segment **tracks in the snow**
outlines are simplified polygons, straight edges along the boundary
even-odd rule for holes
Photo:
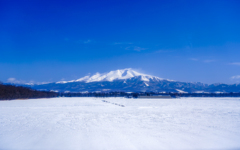
[[[104,100],[101,101],[107,103],[111,104],[122,107],[126,107],[125,106],[117,103],[114,103]]]

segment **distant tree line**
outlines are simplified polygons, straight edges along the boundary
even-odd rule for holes
[[[236,93],[231,92],[229,93],[181,93],[169,92],[165,93],[153,92],[131,92],[133,93],[125,92],[90,92],[88,93],[59,93],[59,96],[64,97],[121,97],[136,98],[139,96],[146,96],[163,95],[169,95],[172,97],[240,97],[240,92]]]
[[[59,96],[59,93],[43,91],[38,91],[25,87],[10,85],[5,85],[0,82],[0,100],[4,100],[19,99],[39,98],[48,98],[55,97]]]
[[[165,93],[157,92],[117,92],[119,91],[113,92],[100,92],[74,93],[69,92],[69,93],[60,93],[45,91],[39,91],[31,89],[26,87],[11,85],[5,85],[0,82],[0,100],[22,99],[37,98],[42,98],[63,97],[121,97],[136,98],[140,96],[146,96],[165,95],[169,95],[173,97],[240,97],[240,92],[236,93],[231,92],[229,93],[179,93],[169,92]]]

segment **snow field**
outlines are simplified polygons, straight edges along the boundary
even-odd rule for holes
[[[55,150],[61,149],[68,150],[68,149],[75,150],[98,150],[102,149],[125,150],[184,149],[240,149],[240,98],[193,98],[171,99],[136,99],[114,98],[53,98],[51,99],[15,100],[11,101],[0,101],[0,150],[42,149]]]

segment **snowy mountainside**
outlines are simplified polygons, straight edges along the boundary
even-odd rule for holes
[[[127,69],[117,70],[106,73],[97,73],[91,76],[87,76],[80,78],[76,80],[66,81],[61,81],[52,83],[37,85],[25,85],[37,90],[49,90],[63,92],[69,91],[70,92],[93,92],[97,91],[104,92],[116,91],[131,92],[176,92],[180,93],[193,92],[199,93],[200,92],[240,92],[240,85],[234,84],[235,85],[219,84],[212,84],[210,85],[199,82],[183,82],[160,78],[158,77],[140,73],[130,68]]]
[[[93,82],[98,82],[107,81],[111,82],[115,80],[119,80],[128,79],[135,77],[139,77],[140,76],[142,81],[159,80],[164,80],[161,78],[137,72],[130,68],[125,69],[112,71],[111,71],[107,73],[102,73],[104,74],[97,73],[91,76],[86,76],[76,80],[67,81],[63,81],[55,82],[59,84],[63,83],[78,82],[84,82],[88,83]]]

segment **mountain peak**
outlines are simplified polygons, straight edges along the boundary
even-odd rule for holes
[[[120,80],[127,79],[135,77],[139,77],[140,76],[142,81],[149,81],[149,79],[153,79],[163,80],[163,79],[149,75],[144,74],[136,71],[131,68],[128,68],[124,69],[120,69],[113,71],[107,72],[109,73],[102,73],[102,74],[97,72],[97,73],[91,76],[86,76],[76,80],[68,81],[61,81],[56,83],[60,83],[77,82],[87,82],[85,83],[94,82],[107,81],[111,82],[115,80]]]

